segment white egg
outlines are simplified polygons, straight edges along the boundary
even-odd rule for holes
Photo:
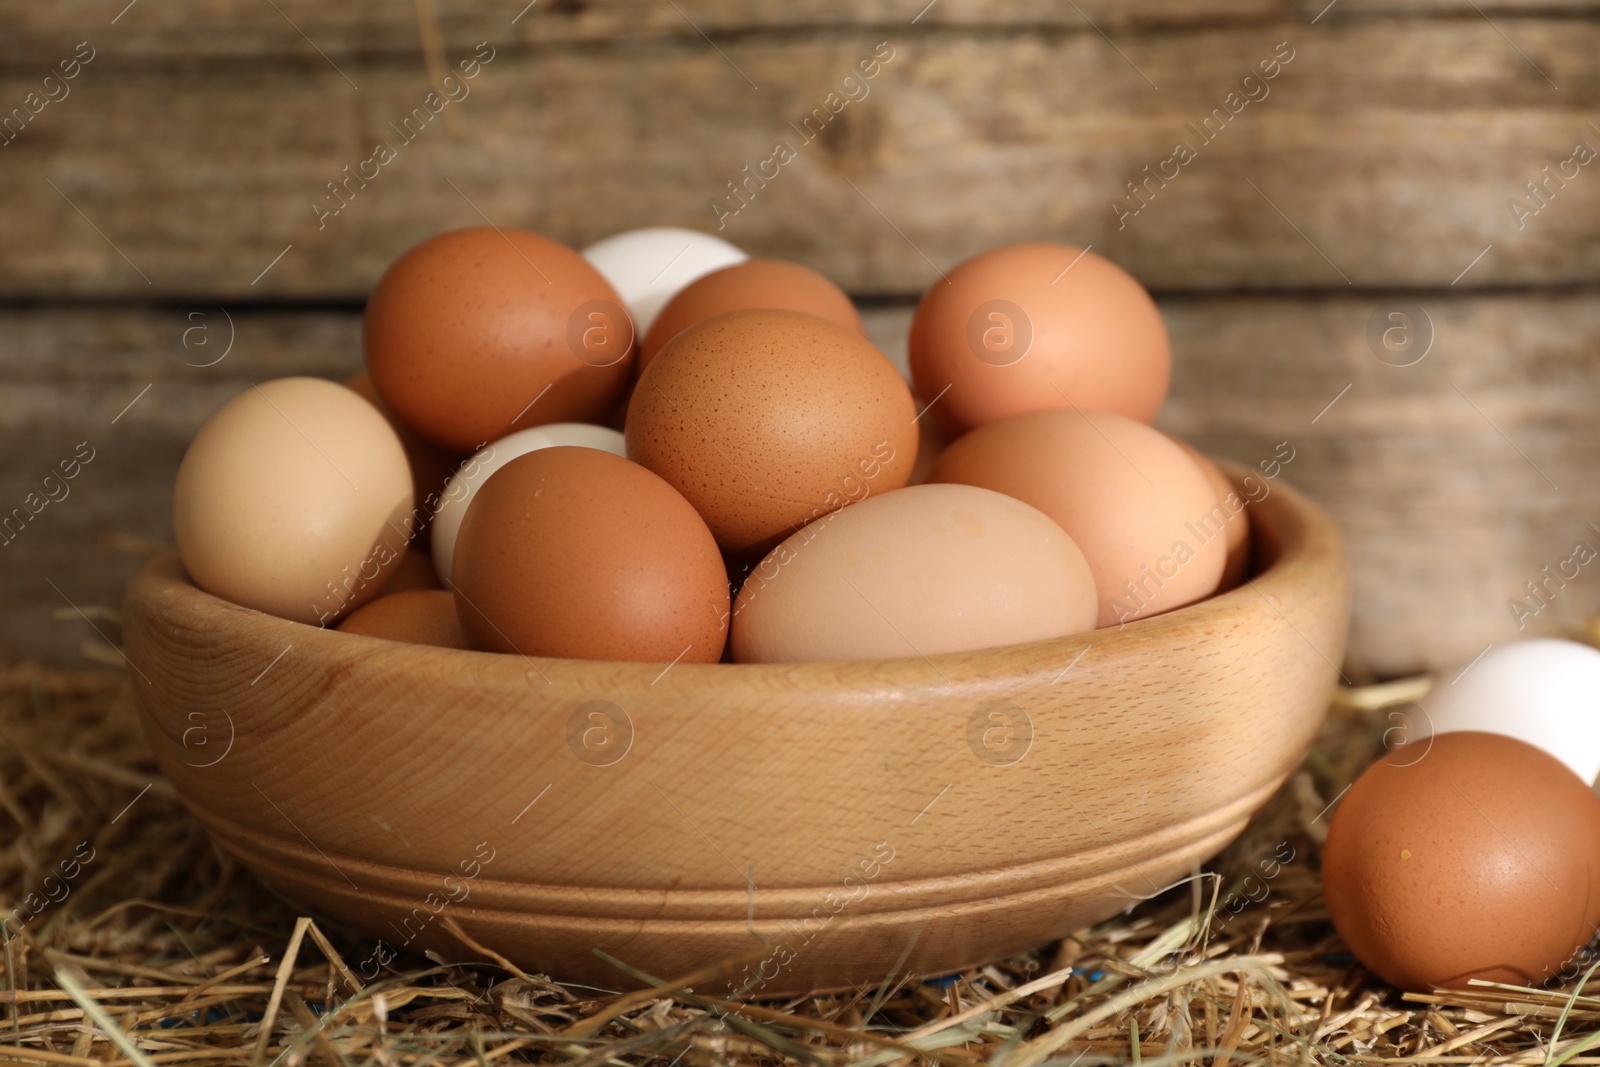
[[[1423,714],[1418,715],[1417,735],[1474,730],[1510,735],[1547,751],[1570,766],[1584,781],[1593,784],[1600,775],[1600,650],[1575,642],[1557,639],[1530,639],[1491,649],[1474,662],[1444,676],[1420,702]]]
[[[496,471],[516,457],[547,447],[564,446],[589,447],[625,457],[625,440],[623,434],[607,427],[578,423],[553,423],[517,431],[488,445],[462,464],[447,483],[432,521],[431,534],[432,559],[441,582],[450,588],[454,548],[468,506],[481,485]]]
[[[637,338],[645,335],[659,310],[679,291],[702,276],[747,259],[747,254],[720,238],[694,230],[666,227],[632,230],[603,239],[585,249],[581,253],[616,289],[634,320]]]

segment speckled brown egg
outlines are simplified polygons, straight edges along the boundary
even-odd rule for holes
[[[811,314],[781,310],[744,310],[708,319],[679,334],[642,373],[629,407],[625,432],[628,455],[672,484],[698,510],[724,550],[734,554],[764,554],[792,531],[847,504],[906,485],[914,465],[919,440],[910,390],[888,359],[862,336]]]
[[[363,606],[339,624],[338,630],[396,641],[460,649],[469,647],[458,618],[453,593],[437,590],[412,590],[389,593]]]
[[[627,459],[591,447],[559,446],[532,451],[507,463],[482,484],[465,513],[456,542],[452,575],[462,627],[473,647],[491,651],[583,659],[713,663],[721,657],[728,627],[730,597],[723,562],[708,528],[690,504],[663,479]]]
[[[730,311],[761,308],[794,310],[810,313],[857,333],[864,334],[864,325],[851,299],[831,280],[808,268],[787,261],[752,259],[713,272],[686,286],[663,307],[645,336],[639,358],[640,371],[681,331],[697,323]]]
[[[613,288],[578,252],[541,236],[517,229],[481,227],[444,232],[409,249],[388,268],[370,294],[363,322],[363,346],[368,369],[381,398],[408,425],[439,446],[464,455],[516,429],[558,421],[594,421],[606,415],[632,377],[633,326]]]
[[[1595,934],[1600,918],[1600,798],[1560,760],[1518,739],[1481,732],[1453,732],[1402,745],[1367,770],[1346,793],[1333,815],[1323,853],[1323,884],[1329,914],[1347,946],[1370,971],[1401,989],[1465,988],[1471,978],[1534,986],[1553,974]]]

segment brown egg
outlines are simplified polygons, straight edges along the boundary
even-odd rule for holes
[[[474,648],[554,657],[661,662],[716,662],[721,656],[728,626],[730,597],[724,567],[711,533],[689,503],[665,481],[633,462],[597,449],[560,445],[527,453],[502,467],[480,487],[464,517],[456,544],[452,574],[462,626]]]
[[[1200,468],[1213,488],[1218,506],[1223,510],[1218,514],[1223,522],[1227,548],[1227,557],[1223,574],[1216,591],[1220,593],[1236,587],[1243,581],[1248,571],[1251,557],[1251,545],[1247,501],[1217,464],[1209,457],[1184,441],[1174,438],[1174,442],[1180,446]]]
[[[1132,276],[1107,259],[1069,245],[1041,242],[1001,247],[964,261],[927,290],[914,316],[908,342],[910,368],[917,395],[933,397],[949,389],[931,411],[940,424],[957,432],[1029,410],[1076,407],[1118,413],[1148,424],[1164,402],[1170,379],[1170,342],[1161,316],[1149,294]]]
[[[449,451],[466,454],[518,428],[559,421],[594,421],[606,415],[632,378],[633,326],[611,285],[575,251],[538,235],[517,229],[481,227],[444,232],[408,250],[389,267],[371,292],[363,322],[363,344],[367,365],[379,395],[408,426]]]
[[[960,482],[1000,491],[1034,506],[1058,522],[1081,548],[1095,576],[1102,627],[1158,614],[1210,596],[1219,583],[1227,557],[1224,523],[1214,512],[1214,490],[1200,469],[1174,441],[1141,422],[1116,414],[1056,409],[1020,414],[973,430],[951,444],[933,465],[930,482]]]
[[[405,452],[412,476],[414,507],[406,526],[411,535],[413,546],[426,550],[428,539],[423,536],[431,520],[432,514],[442,500],[442,492],[460,459],[426,440],[412,430],[387,407],[378,395],[367,372],[363,371],[346,379],[345,385],[374,405],[395,430]]]
[[[389,593],[361,607],[338,625],[340,630],[389,640],[459,649],[469,648],[458,617],[453,593],[441,590],[409,590]]]
[[[708,319],[679,334],[643,372],[630,403],[625,432],[629,456],[675,486],[699,512],[724,550],[737,554],[763,554],[794,530],[846,504],[905,485],[914,466],[918,444],[915,407],[906,384],[889,360],[863,337],[814,315],[784,310],[744,310]]]
[[[415,590],[439,590],[443,588],[431,556],[425,549],[427,538],[413,540],[395,566],[393,573],[385,589],[386,595]]]
[[[689,326],[729,311],[763,308],[808,312],[864,336],[864,325],[852,301],[838,286],[822,275],[800,265],[783,261],[751,259],[707,274],[681,290],[663,307],[646,334],[639,358],[641,372],[669,341]]]
[[[1550,976],[1595,934],[1600,918],[1600,800],[1580,778],[1556,758],[1518,739],[1482,732],[1452,732],[1402,746],[1371,767],[1350,787],[1333,815],[1323,853],[1322,876],[1328,912],[1345,943],[1370,971],[1401,989],[1464,988],[1472,978],[1534,986]]]
[[[181,463],[173,493],[173,528],[183,566],[199,587],[231,602],[296,621],[324,625],[383,591],[406,547],[404,523],[412,507],[410,470],[394,430],[371,405],[338,383],[296,376],[250,386],[211,416],[196,434]]]

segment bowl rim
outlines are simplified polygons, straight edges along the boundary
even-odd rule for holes
[[[1178,608],[1131,622],[1027,643],[881,659],[755,663],[675,663],[572,659],[415,645],[293,621],[223,600],[194,585],[173,549],[156,556],[135,574],[127,589],[124,611],[136,626],[142,613],[180,617],[188,627],[280,649],[287,642],[330,663],[401,649],[411,658],[480,671],[537,673],[548,682],[559,675],[570,681],[603,672],[618,691],[651,686],[670,668],[677,688],[715,689],[721,682],[737,681],[772,690],[854,691],[869,682],[921,689],[942,689],[964,682],[1049,669],[1052,674],[1087,647],[1116,645],[1136,654],[1139,649],[1182,645],[1186,636],[1217,628],[1256,606],[1288,620],[1288,607],[1318,590],[1331,574],[1348,584],[1348,565],[1343,538],[1331,517],[1309,498],[1281,480],[1267,480],[1268,493],[1253,501],[1245,491],[1244,479],[1255,471],[1220,460],[1250,515],[1252,570],[1237,587]]]

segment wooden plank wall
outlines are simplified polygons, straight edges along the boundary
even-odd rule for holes
[[[1600,183],[1600,93],[1600,23],[1595,2],[1155,0],[1145,3],[820,2],[540,0],[531,5],[211,0],[181,6],[89,0],[42,6],[4,0],[0,15],[0,121],[21,106],[0,147],[0,506],[12,508],[86,441],[96,457],[0,554],[0,650],[71,661],[115,630],[112,608],[142,546],[169,542],[168,489],[185,441],[206,414],[246,383],[285,373],[346,374],[358,363],[359,301],[392,256],[434,230],[492,219],[582,244],[619,229],[662,222],[714,229],[750,250],[815,265],[863,299],[882,345],[901,349],[911,301],[942,270],[995,243],[1041,236],[1089,243],[1156,290],[1174,335],[1178,371],[1162,424],[1219,454],[1251,463],[1288,439],[1296,456],[1286,475],[1334,510],[1350,537],[1358,581],[1352,676],[1385,676],[1464,660],[1521,632],[1576,632],[1600,607],[1600,576],[1586,567],[1518,631],[1506,602],[1584,539],[1599,550],[1600,480],[1593,472],[1600,429]],[[1427,357],[1407,367],[1378,359],[1367,339],[1372,318],[1421,307],[1432,330]],[[437,39],[448,67],[479,60],[462,99],[398,131],[431,90],[421,38]],[[727,190],[782,140],[799,157],[741,202]],[[833,92],[853,98],[808,142],[794,128]],[[397,155],[369,181],[328,192],[383,142]],[[1128,192],[1182,143],[1195,151],[1175,177]],[[873,54],[887,57],[869,82],[843,84]],[[45,83],[46,75],[77,58],[76,77]],[[1244,84],[1266,61],[1276,76]]]

